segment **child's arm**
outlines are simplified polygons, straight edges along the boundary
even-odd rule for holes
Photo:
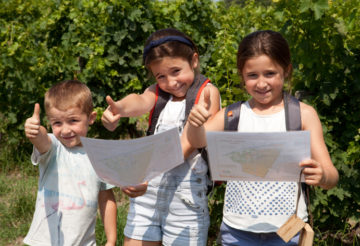
[[[103,124],[108,130],[113,131],[115,130],[121,117],[133,117],[142,115],[150,111],[153,107],[155,103],[156,90],[155,83],[148,88],[141,94],[130,94],[122,99],[118,101],[114,102],[110,96],[106,96],[106,100],[109,106],[107,108],[104,112],[101,119]]]
[[[50,138],[47,134],[47,130],[44,127],[40,125],[40,106],[37,102],[34,107],[34,112],[32,116],[33,117],[28,118],[25,123],[25,135],[39,152],[41,154],[42,154],[48,151],[51,147],[51,143],[52,143]]]
[[[304,168],[303,172],[305,177],[305,182],[309,185],[313,185],[322,187],[324,189],[330,189],[334,187],[337,183],[339,178],[337,169],[333,165],[324,140],[322,126],[319,118],[314,108],[301,102],[301,116],[302,120],[303,130],[309,130],[311,137],[311,151],[312,159],[306,160],[301,162],[300,166]]]
[[[216,87],[212,86],[206,86],[203,91],[199,103],[194,106],[191,111],[189,115],[188,120],[184,129],[185,134],[183,134],[182,144],[186,145],[190,145],[194,148],[201,148],[206,146],[206,136],[205,131],[219,131],[224,130],[224,109],[219,111],[220,107],[220,96],[219,92]]]
[[[116,203],[113,191],[114,190],[110,189],[108,190],[101,190],[99,193],[98,198],[99,208],[107,240],[107,242],[105,246],[114,246],[116,242],[117,236],[117,210]]]

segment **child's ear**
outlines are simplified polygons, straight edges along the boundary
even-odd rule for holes
[[[292,70],[292,64],[289,64],[289,65],[284,72],[284,78],[286,79],[290,77]]]
[[[97,111],[94,111],[90,113],[89,118],[89,125],[91,125],[95,122],[97,113],[95,112]]]
[[[192,64],[191,64],[193,69],[196,69],[198,67],[199,63],[199,58],[197,53],[194,53],[192,59]]]

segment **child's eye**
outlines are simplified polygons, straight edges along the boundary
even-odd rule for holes
[[[248,74],[247,77],[251,79],[254,79],[258,77],[257,74],[253,73],[255,74]]]
[[[61,124],[61,122],[57,121],[51,123],[53,124],[51,125],[56,126],[60,126]]]
[[[275,72],[272,71],[268,72],[264,75],[267,77],[271,77],[275,75],[277,73]]]
[[[165,78],[165,76],[164,75],[160,75],[156,77],[157,80],[161,80]]]
[[[176,70],[173,70],[173,74],[177,74],[182,70],[178,69],[174,69]]]

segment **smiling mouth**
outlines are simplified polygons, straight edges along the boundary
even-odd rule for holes
[[[264,95],[270,92],[270,90],[266,90],[268,91],[255,91],[259,94]]]
[[[173,90],[175,91],[176,92],[182,89],[185,85],[183,84]]]
[[[67,137],[62,136],[63,139],[68,140],[75,138],[75,136],[71,136]]]

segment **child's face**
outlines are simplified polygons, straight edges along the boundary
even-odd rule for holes
[[[69,148],[77,146],[81,146],[80,136],[85,137],[87,133],[89,126],[93,123],[96,118],[96,112],[92,112],[89,116],[85,113],[78,107],[73,107],[63,111],[56,108],[52,107],[47,114],[52,128],[52,131],[56,138],[65,146]]]
[[[165,57],[158,61],[154,61],[149,65],[150,69],[158,84],[161,89],[173,95],[173,100],[181,100],[185,98],[187,91],[193,82],[195,75],[194,70],[197,66],[198,62],[198,58],[196,53],[194,53],[192,64],[191,64],[185,59],[181,58]]]
[[[284,81],[284,72],[283,68],[276,63],[271,60],[267,55],[261,55],[256,57],[249,59],[245,62],[242,72],[242,76],[244,81],[247,92],[252,96],[256,103],[263,105],[271,105],[279,102],[277,101],[282,100],[282,93]]]

